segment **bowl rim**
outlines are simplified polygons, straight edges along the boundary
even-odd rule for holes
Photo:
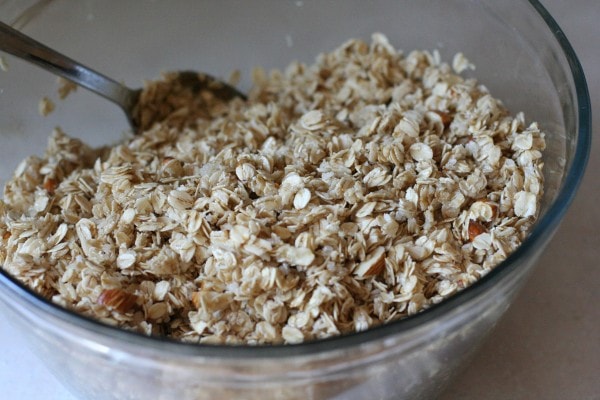
[[[349,349],[395,335],[404,334],[417,329],[447,314],[464,304],[476,298],[509,275],[518,268],[520,259],[536,251],[537,245],[547,239],[547,231],[557,226],[573,200],[583,177],[588,160],[591,146],[591,107],[588,88],[583,70],[573,48],[560,27],[543,5],[537,0],[527,1],[544,21],[562,50],[568,63],[576,91],[578,132],[571,164],[564,177],[562,188],[544,215],[537,221],[529,235],[517,249],[486,275],[465,289],[419,313],[360,332],[356,332],[294,344],[251,345],[243,344],[209,344],[189,343],[163,337],[149,336],[107,325],[96,320],[60,306],[34,292],[0,267],[0,289],[6,289],[30,306],[54,317],[100,336],[108,340],[116,340],[123,343],[183,357],[197,357],[227,359],[240,359],[281,358],[311,355]],[[49,0],[41,0],[37,5],[48,4]]]

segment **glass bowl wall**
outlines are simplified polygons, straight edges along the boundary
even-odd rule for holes
[[[529,238],[513,255],[479,282],[448,300],[417,315],[360,333],[292,346],[244,347],[193,345],[146,337],[108,327],[61,309],[35,295],[5,273],[0,272],[0,303],[3,314],[25,335],[40,358],[73,392],[85,399],[214,399],[218,398],[363,399],[430,398],[439,392],[476,348],[508,307],[557,227],[581,179],[589,151],[590,129],[589,101],[584,76],[574,53],[556,24],[538,2],[480,1],[262,1],[178,2],[145,1],[54,0],[35,2],[9,1],[0,3],[0,18],[54,48],[134,87],[140,85],[142,78],[154,78],[163,70],[197,69],[225,78],[234,68],[242,70],[241,88],[247,91],[252,67],[282,68],[294,59],[310,63],[319,52],[331,50],[353,36],[368,39],[373,32],[385,32],[393,45],[404,50],[437,48],[445,61],[461,50],[478,68],[468,74],[475,76],[513,111],[524,111],[529,120],[537,120],[546,132],[545,187],[541,216]],[[59,124],[66,132],[96,146],[120,140],[127,127],[125,116],[115,106],[81,89],[59,105],[54,113],[44,119],[37,114],[38,99],[56,93],[55,76],[5,55],[11,68],[0,75],[0,185],[4,184],[24,156],[42,153],[51,129]]]

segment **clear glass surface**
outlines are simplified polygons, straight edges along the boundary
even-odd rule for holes
[[[0,304],[6,319],[17,325],[41,359],[60,380],[82,399],[205,399],[241,398],[330,399],[419,399],[435,397],[473,352],[508,307],[557,227],[576,190],[583,173],[590,146],[590,105],[585,80],[576,56],[558,26],[538,2],[491,1],[267,1],[173,2],[149,1],[53,0],[36,2],[7,1],[0,3],[0,19],[74,58],[134,87],[166,70],[197,69],[225,78],[234,68],[242,70],[241,90],[248,90],[250,71],[254,66],[283,67],[295,59],[310,63],[318,53],[332,49],[352,36],[368,39],[372,32],[385,32],[393,45],[407,51],[414,49],[438,49],[446,61],[460,50],[478,67],[472,73],[513,111],[524,111],[529,120],[537,120],[546,132],[545,187],[541,216],[527,241],[501,265],[471,287],[420,314],[360,333],[297,345],[256,347],[192,345],[145,337],[106,326],[63,310],[34,294],[0,271]],[[119,108],[81,89],[64,102],[46,119],[37,114],[38,99],[56,92],[55,76],[5,55],[10,69],[0,74],[0,182],[3,186],[19,162],[28,155],[42,152],[55,125],[95,146],[119,141],[128,125]]]

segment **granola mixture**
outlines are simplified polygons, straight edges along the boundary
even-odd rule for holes
[[[255,70],[248,101],[212,102],[208,93],[201,94],[211,106],[197,111],[172,93],[164,95],[169,79],[147,83],[146,102],[164,96],[173,107],[166,120],[111,148],[93,149],[56,129],[44,157],[31,156],[21,163],[6,186],[0,206],[0,262],[6,270],[52,301],[110,324],[152,335],[164,335],[191,342],[264,344],[293,343],[356,331],[418,312],[466,287],[490,271],[522,242],[535,219],[541,198],[544,137],[536,123],[526,124],[523,114],[512,115],[475,80],[457,75],[471,64],[459,53],[450,66],[440,61],[438,52],[413,51],[406,55],[394,49],[383,35],[375,34],[370,44],[353,39],[332,52],[319,55],[314,65],[291,63],[284,72]]]

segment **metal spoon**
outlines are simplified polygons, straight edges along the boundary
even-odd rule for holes
[[[117,104],[125,113],[134,132],[138,132],[140,128],[139,111],[137,106],[143,89],[131,89],[40,43],[6,24],[0,22],[0,50],[32,63],[46,70],[69,80]],[[194,93],[198,93],[203,90],[208,90],[217,98],[224,101],[228,101],[236,97],[246,99],[246,96],[235,88],[207,74],[190,71],[180,71],[175,81],[183,87],[188,88]]]

